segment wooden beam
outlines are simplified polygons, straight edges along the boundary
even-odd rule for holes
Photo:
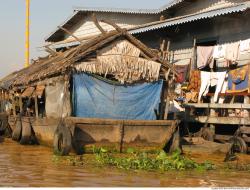
[[[155,121],[149,120],[120,120],[110,119],[92,118],[82,118],[72,117],[68,117],[66,120],[66,122],[71,122],[75,124],[89,124],[106,125],[117,125],[121,124],[135,126],[155,126],[153,125],[160,126],[171,126],[174,121],[164,120],[153,120]]]
[[[81,43],[82,43],[80,39],[77,37],[71,32],[65,28],[61,26],[58,26],[58,28],[62,30],[68,34]]]
[[[106,34],[107,32],[102,28],[97,19],[95,13],[92,14],[92,19],[96,27],[100,30],[102,34]]]
[[[250,125],[250,119],[248,118],[230,117],[230,120],[229,117],[219,117],[201,116],[190,116],[186,118],[187,122],[198,123],[204,123],[215,124],[219,124],[236,125],[240,125],[238,124],[246,125]]]
[[[231,104],[224,104],[208,103],[187,103],[189,104],[184,104],[184,107],[195,108],[203,108],[220,109],[250,109],[250,104],[243,104],[239,103]]]
[[[225,135],[215,135],[215,139],[218,140],[227,141],[233,136]]]
[[[244,134],[250,134],[250,127],[240,127],[240,132]]]
[[[46,46],[45,47],[45,51],[51,54],[52,55],[58,55],[58,54],[55,50],[51,49],[48,45]]]
[[[250,93],[246,92],[238,92],[236,93],[219,93],[219,97],[224,96],[250,96]],[[214,93],[209,93],[205,96],[214,96]]]
[[[241,137],[243,138],[245,142],[249,143],[250,141],[250,137]]]

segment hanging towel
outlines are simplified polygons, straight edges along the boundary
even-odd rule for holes
[[[245,54],[249,52],[250,52],[250,39],[248,39],[246,40],[240,41],[240,45],[239,48],[240,54]]]
[[[224,45],[218,45],[214,47],[213,58],[216,59],[221,59],[225,58],[226,50],[226,46]]]
[[[225,56],[226,59],[231,61],[234,62],[238,59],[239,45],[241,44],[238,42],[234,42],[236,43],[231,43],[226,45],[226,49]]]
[[[214,59],[213,58],[214,46],[198,46],[197,49],[197,68],[200,69],[201,69],[207,66],[208,65],[211,67],[209,68],[213,68]]]

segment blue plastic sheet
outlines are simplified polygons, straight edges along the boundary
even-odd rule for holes
[[[128,86],[112,85],[108,83],[86,74],[75,74],[73,77],[73,108],[75,117],[94,118],[104,118],[117,119],[144,120],[156,120],[155,110],[159,111],[159,106],[163,81],[160,81],[152,83],[145,83],[132,86]]]

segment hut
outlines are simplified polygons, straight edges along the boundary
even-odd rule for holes
[[[134,146],[142,148],[155,148],[164,147],[165,143],[170,141],[177,128],[176,122],[167,120],[168,107],[167,103],[169,86],[176,72],[166,60],[162,53],[149,48],[131,35],[124,29],[108,21],[102,21],[112,26],[116,29],[110,32],[100,29],[102,34],[77,46],[58,52],[51,50],[51,55],[36,61],[30,66],[19,71],[0,82],[8,85],[8,91],[11,95],[9,100],[12,105],[8,120],[13,131],[12,138],[22,144],[28,144],[37,141],[42,144],[53,145],[56,152],[62,155],[68,154],[72,148],[78,153],[82,153],[86,148],[94,146],[108,146],[123,151],[125,147]],[[100,24],[95,23],[101,28]]]

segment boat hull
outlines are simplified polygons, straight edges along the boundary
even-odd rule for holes
[[[122,151],[129,147],[133,148],[137,148],[141,150],[156,149],[163,148],[165,144],[169,141],[176,128],[173,121],[162,120],[158,121],[151,121],[125,120],[99,119],[81,118],[69,117],[64,119],[66,126],[70,129],[73,141],[77,144],[78,147],[82,147],[87,151],[95,147],[106,147],[113,150],[117,150]],[[54,134],[56,130],[59,123],[59,119],[51,118],[30,118],[32,127],[38,140],[40,144],[52,147],[53,145]],[[14,124],[15,118],[11,117],[9,119],[9,124],[14,131],[15,126]]]

